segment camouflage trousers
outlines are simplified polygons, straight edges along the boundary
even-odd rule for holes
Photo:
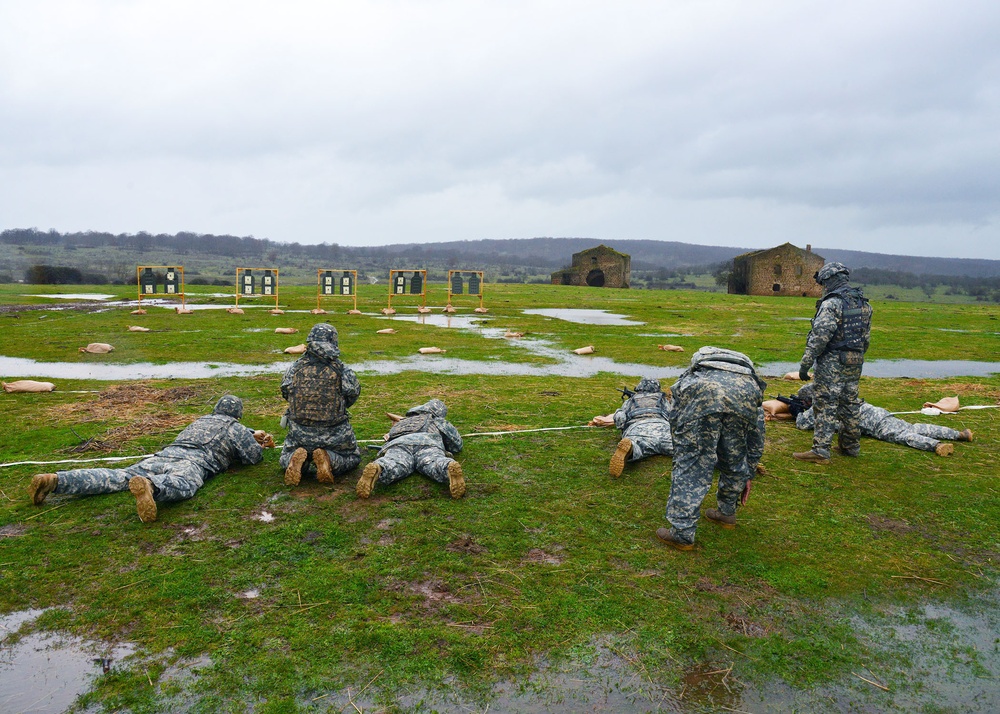
[[[310,461],[313,450],[323,448],[329,457],[332,471],[334,475],[345,473],[356,468],[360,462],[361,456],[352,427],[346,422],[335,427],[313,427],[301,425],[289,419],[287,423],[288,429],[279,461],[280,467],[286,469],[294,452],[299,448],[305,448],[309,454]]]
[[[826,458],[830,458],[830,450],[834,433],[839,430],[839,446],[845,453],[855,456],[860,453],[860,417],[859,382],[862,370],[862,365],[841,365],[837,353],[826,353],[816,361],[814,373],[813,411],[815,422],[812,451]]]
[[[454,460],[446,455],[443,449],[436,446],[407,444],[387,447],[375,461],[382,469],[378,479],[379,484],[388,485],[399,481],[416,472],[426,476],[439,483],[449,483],[448,466]]]
[[[622,438],[629,438],[632,444],[631,460],[637,461],[646,457],[658,454],[666,456],[671,456],[673,452],[673,441],[669,425],[666,421],[659,419],[647,419],[627,425],[622,434]]]
[[[666,513],[666,517],[682,540],[693,543],[701,505],[711,486],[714,471],[717,467],[720,472],[717,495],[718,508],[724,515],[735,515],[740,496],[750,476],[747,459],[747,447],[751,432],[757,427],[731,414],[715,413],[682,425],[673,434],[674,450],[671,474],[671,484]]]
[[[147,477],[153,485],[154,500],[158,502],[173,502],[191,498],[203,484],[207,475],[204,469],[189,461],[153,456],[124,469],[92,468],[56,472],[58,481],[54,494],[95,495],[127,491],[129,479],[135,476]]]
[[[874,436],[880,440],[905,445],[910,447],[927,451],[934,451],[942,440],[958,440],[959,432],[952,428],[930,424],[915,423],[911,424],[901,419],[890,417],[883,420],[875,431]]]

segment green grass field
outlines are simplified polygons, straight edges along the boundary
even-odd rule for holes
[[[724,671],[731,690],[762,691],[775,684],[806,694],[840,686],[846,699],[815,697],[803,711],[843,711],[845,700],[871,711],[908,710],[901,693],[914,690],[914,652],[902,643],[881,643],[856,625],[919,612],[927,602],[966,610],[995,595],[1000,541],[998,409],[949,417],[907,417],[972,428],[977,441],[958,445],[950,458],[865,439],[861,460],[836,459],[826,468],[795,462],[790,452],[808,448],[812,436],[786,423],[769,423],[763,475],[733,532],[700,525],[697,550],[681,554],[656,543],[670,486],[670,460],[658,456],[628,467],[621,480],[608,477],[608,462],[619,435],[612,429],[587,429],[468,438],[462,455],[469,495],[454,502],[445,489],[417,475],[360,501],[353,491],[360,469],[329,486],[307,480],[295,490],[284,486],[274,450],[258,466],[234,470],[209,481],[193,500],[163,507],[155,524],[141,524],[129,493],[86,498],[53,497],[37,509],[24,491],[39,465],[0,468],[0,613],[47,607],[36,628],[137,645],[140,655],[100,678],[78,705],[88,711],[349,711],[361,689],[369,711],[433,711],[448,693],[485,710],[500,685],[529,682],[533,672],[553,663],[572,672],[611,651],[622,675],[695,711],[719,711],[719,696],[682,701],[690,673]],[[813,300],[752,298],[690,291],[610,291],[554,286],[486,285],[487,326],[518,331],[565,352],[588,344],[619,363],[684,367],[696,348],[709,344],[742,350],[759,363],[799,360]],[[617,408],[617,388],[641,375],[499,377],[493,367],[509,363],[548,364],[552,359],[477,332],[394,321],[395,335],[377,335],[389,322],[374,314],[345,316],[346,302],[326,302],[347,364],[412,357],[422,345],[448,349],[446,357],[484,363],[483,373],[459,376],[414,370],[388,376],[360,373],[363,392],[351,415],[359,439],[373,439],[388,430],[385,414],[439,396],[462,434],[576,425]],[[291,363],[282,348],[302,342],[315,317],[315,288],[285,288],[281,316],[250,308],[242,316],[209,309],[182,316],[156,307],[139,317],[128,310],[23,309],[62,302],[25,295],[53,291],[39,286],[3,285],[0,289],[1,356],[74,364]],[[280,372],[263,376],[114,382],[56,378],[52,394],[0,394],[7,419],[2,462],[151,453],[227,392],[245,399],[245,423],[281,436]],[[1000,307],[980,304],[933,304],[878,300],[869,359],[998,360]],[[862,397],[893,410],[918,409],[924,401],[957,394],[964,404],[998,404],[1000,377],[925,379],[862,379]],[[610,327],[522,314],[525,308],[601,308],[646,324]],[[922,644],[971,679],[998,675],[943,634]],[[359,308],[373,314],[386,304],[385,286],[362,286]],[[168,675],[173,665],[200,661],[198,676],[181,681]],[[102,292],[135,299],[130,288],[72,286],[62,292]],[[110,452],[74,454],[72,448],[91,437],[109,444]],[[76,349],[90,342],[112,343],[110,355],[84,355]],[[204,298],[218,288],[198,288],[188,300],[231,305],[232,298]],[[767,396],[794,392],[796,384],[771,379]],[[428,305],[444,304],[444,286],[431,286]],[[952,711],[928,695],[922,711]],[[413,300],[393,300],[402,313],[412,314]],[[686,354],[659,351],[666,342],[683,346]],[[299,328],[298,335],[274,335],[278,326]],[[636,711],[657,710],[659,694]],[[129,324],[147,325],[149,333],[129,333]],[[858,679],[876,677],[888,692]],[[546,702],[544,686],[531,695]]]

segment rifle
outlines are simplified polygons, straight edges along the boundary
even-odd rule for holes
[[[789,411],[793,417],[797,417],[801,413],[812,407],[811,401],[808,402],[804,400],[796,395],[792,395],[788,397],[783,397],[779,395],[775,398],[789,406]]]
[[[635,395],[635,391],[628,389],[627,385],[622,387],[615,390],[622,394],[622,401],[632,397]]]

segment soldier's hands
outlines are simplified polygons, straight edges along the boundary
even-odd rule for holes
[[[799,379],[805,382],[810,381],[810,377],[807,368],[800,367],[799,372]]]
[[[758,475],[768,475],[768,471],[764,465],[760,463],[758,463],[755,468],[755,473]]]
[[[254,438],[262,448],[275,448],[275,442],[272,435],[262,430],[255,430],[253,434]]]
[[[749,498],[752,487],[753,480],[747,480],[743,491],[740,497],[740,505],[745,506]]]

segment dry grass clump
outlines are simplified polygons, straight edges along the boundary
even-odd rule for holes
[[[158,412],[153,414],[143,415],[134,418],[124,425],[107,429],[104,433],[90,438],[77,445],[64,450],[65,453],[77,453],[93,451],[104,452],[117,451],[133,440],[143,436],[150,436],[166,432],[171,432],[187,425],[194,421],[197,417],[190,415],[182,415],[165,412]]]
[[[184,401],[201,396],[201,391],[195,387],[185,386],[166,389],[159,389],[142,382],[112,385],[100,392],[97,397],[87,401],[53,406],[49,413],[56,418],[70,418],[79,422],[113,419],[133,419],[152,405],[172,403]]]

